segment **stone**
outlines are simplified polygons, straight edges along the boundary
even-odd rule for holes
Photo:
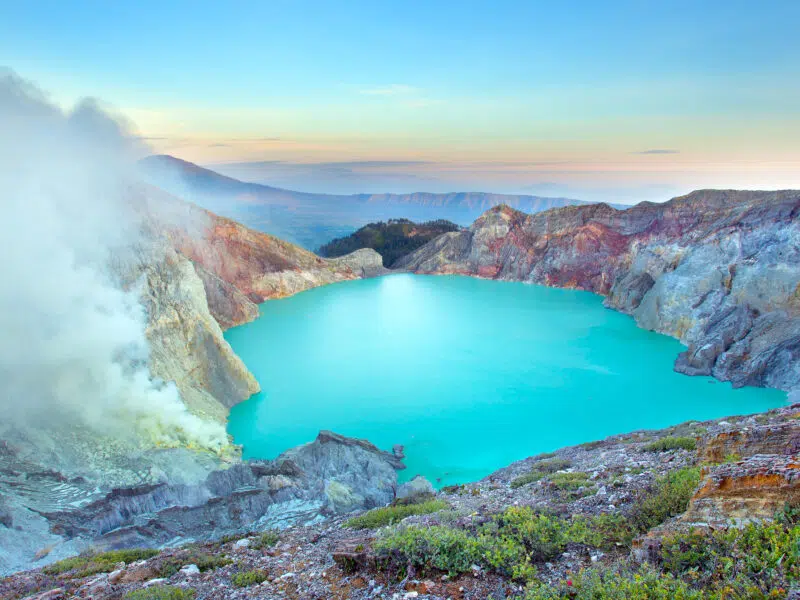
[[[158,573],[155,568],[142,562],[129,565],[117,583],[127,584],[130,583],[140,583],[157,578]]]
[[[418,475],[412,479],[399,487],[396,494],[396,499],[411,502],[415,502],[435,495],[435,491],[431,483],[424,476]]]
[[[26,597],[24,600],[60,600],[65,597],[65,590],[62,588],[55,588],[38,594]]]
[[[772,519],[776,512],[787,504],[797,504],[800,500],[800,460],[795,456],[753,455],[737,463],[719,465],[709,470],[690,501],[687,512],[678,519],[685,524],[699,523],[725,527],[731,523],[744,523],[755,520]]]
[[[180,569],[179,573],[187,577],[192,577],[200,574],[200,571],[197,565],[193,564],[184,566]]]
[[[108,581],[113,585],[115,585],[121,581],[125,571],[124,569],[117,569],[113,571],[108,575]]]
[[[249,547],[251,543],[250,539],[245,538],[243,539],[238,540],[232,545],[236,549],[245,549]]]

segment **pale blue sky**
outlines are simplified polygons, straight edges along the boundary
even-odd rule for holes
[[[678,192],[688,187],[800,187],[800,35],[800,1],[771,1],[465,2],[343,2],[290,0],[269,2],[88,1],[54,2],[0,0],[0,62],[37,83],[65,105],[86,94],[98,97],[129,117],[157,149],[207,164],[279,160],[286,185],[335,186],[337,191],[385,191],[415,187],[528,191],[549,186],[589,194],[636,194],[645,188]],[[353,177],[333,181],[309,165],[343,161],[386,161],[383,166],[349,167]],[[271,182],[277,176],[270,167],[250,176]]]

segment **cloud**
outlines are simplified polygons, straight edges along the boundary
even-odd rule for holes
[[[649,150],[637,151],[631,154],[650,155],[657,155],[676,154],[680,153],[680,150],[672,149],[647,149]]]
[[[418,88],[404,84],[390,84],[388,85],[367,87],[359,90],[359,93],[366,95],[387,96],[409,95],[418,93],[420,91]]]

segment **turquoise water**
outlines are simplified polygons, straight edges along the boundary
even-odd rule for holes
[[[386,450],[398,443],[406,446],[406,480],[419,472],[440,485],[474,480],[526,456],[637,429],[662,427],[689,420],[757,412],[782,405],[787,397],[780,391],[751,388],[737,389],[709,378],[684,376],[673,372],[673,361],[683,347],[674,339],[637,328],[632,318],[603,307],[601,298],[591,293],[453,276],[399,275],[335,284],[263,304],[258,321],[229,330],[225,336],[257,378],[264,391],[232,409],[228,429],[247,457],[272,458],[287,448],[313,440],[321,428],[367,439]]]

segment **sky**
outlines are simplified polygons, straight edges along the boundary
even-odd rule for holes
[[[0,63],[40,86],[58,103],[67,106],[88,95],[127,118],[155,152],[168,153],[241,178],[305,191],[334,192],[488,191],[558,196],[626,203],[662,199],[702,187],[774,189],[800,186],[800,1],[784,1],[510,1],[276,0],[215,2],[166,0],[137,2],[0,0]]]

